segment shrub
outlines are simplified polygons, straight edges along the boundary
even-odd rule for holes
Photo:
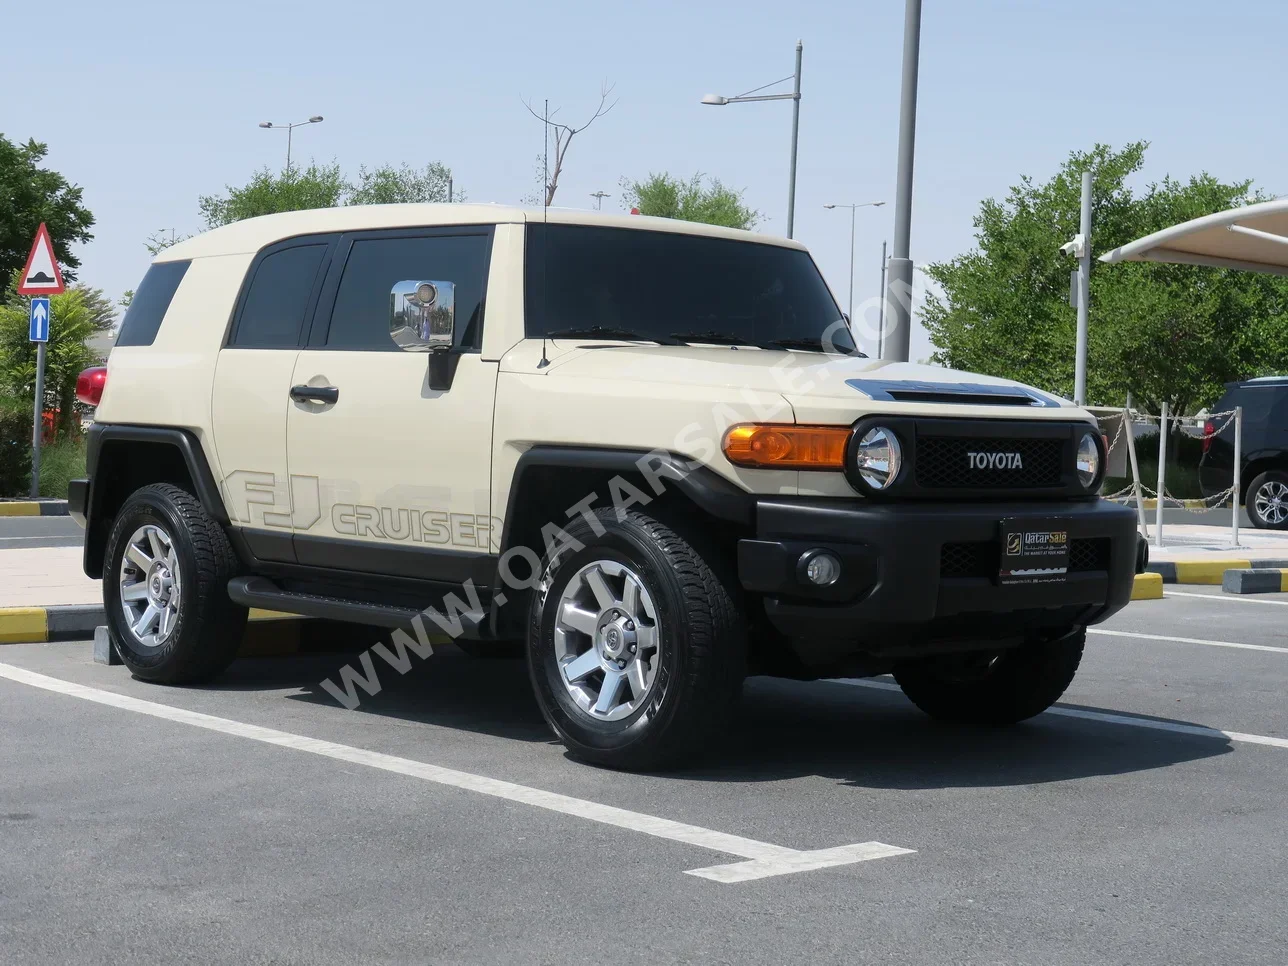
[[[0,396],[0,497],[28,496],[30,484],[32,421],[31,407],[7,396]]]
[[[40,496],[65,499],[67,495],[69,481],[73,479],[84,478],[86,474],[86,442],[84,436],[77,435],[65,437],[53,445],[42,447],[40,473]]]

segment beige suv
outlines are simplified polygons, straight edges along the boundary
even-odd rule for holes
[[[1142,557],[1132,511],[1099,500],[1105,445],[1092,417],[1067,402],[1004,380],[864,357],[807,249],[793,241],[669,220],[472,205],[352,207],[273,215],[224,227],[162,251],[140,285],[111,357],[90,440],[89,479],[72,484],[70,505],[86,526],[85,572],[102,580],[112,643],[136,677],[166,682],[201,681],[229,664],[250,605],[393,628],[399,656],[441,627],[470,652],[524,653],[543,715],[575,756],[632,769],[666,765],[717,740],[746,673],[807,677],[890,674],[927,713],[959,722],[1011,722],[1042,712],[1064,692],[1081,658],[1085,628],[1125,606]]]

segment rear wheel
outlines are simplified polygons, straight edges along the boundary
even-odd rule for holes
[[[171,484],[155,484],[139,489],[124,502],[108,535],[102,581],[107,624],[112,641],[124,664],[140,679],[174,684],[197,682],[218,674],[236,657],[243,635],[248,610],[235,604],[227,597],[226,584],[236,572],[236,558],[223,531],[194,496]]]
[[[1030,643],[1014,650],[939,656],[901,664],[894,671],[895,678],[907,697],[926,713],[938,719],[956,723],[1006,725],[1032,717],[1046,710],[1060,698],[1071,682],[1079,665],[1085,643],[1086,629],[1078,628],[1054,640]]]
[[[746,638],[732,583],[714,551],[700,552],[685,536],[647,514],[601,510],[594,529],[580,518],[567,529],[568,541],[542,564],[542,579],[532,598],[527,649],[530,675],[542,714],[573,756],[595,764],[624,769],[651,769],[673,765],[718,742],[745,675]]]
[[[1284,530],[1288,528],[1288,473],[1280,471],[1268,471],[1254,478],[1247,491],[1246,505],[1250,520],[1256,528]]]

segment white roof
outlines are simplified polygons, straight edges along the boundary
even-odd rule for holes
[[[768,235],[672,219],[556,208],[545,211],[489,204],[450,204],[358,205],[288,212],[251,218],[220,227],[175,244],[157,255],[156,263],[209,256],[252,253],[278,241],[305,234],[394,228],[538,222],[603,226],[708,236],[772,244],[804,250],[805,246],[796,241]]]
[[[1232,209],[1201,217],[1157,232],[1110,251],[1099,257],[1102,262],[1147,261],[1212,266],[1288,275],[1288,197]]]

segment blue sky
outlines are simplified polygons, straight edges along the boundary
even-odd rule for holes
[[[805,42],[796,235],[810,246],[843,303],[848,285],[849,216],[823,204],[893,199],[903,0],[643,3],[387,2],[80,2],[59,3],[59,36],[43,41],[27,33],[0,63],[0,131],[13,140],[35,137],[50,144],[50,164],[84,187],[96,238],[81,251],[83,280],[115,295],[136,285],[150,260],[142,241],[156,229],[198,230],[197,198],[283,161],[286,135],[256,126],[324,114],[325,122],[296,132],[295,159],[337,160],[346,171],[385,162],[443,160],[472,201],[516,202],[531,191],[543,133],[521,102],[547,98],[570,121],[592,111],[602,80],[615,84],[619,105],[573,143],[556,204],[591,207],[596,189],[611,192],[605,208],[620,206],[620,177],[706,172],[744,190],[770,232],[784,231],[790,130],[789,102],[704,108],[703,93],[735,94],[791,73],[795,40]],[[1288,5],[1276,0],[925,0],[912,255],[919,262],[950,258],[972,246],[971,220],[982,198],[1000,195],[1023,174],[1046,178],[1071,149],[1143,138],[1152,142],[1144,180],[1209,171],[1222,178],[1252,177],[1272,195],[1288,191],[1282,169],[1288,146],[1282,123]],[[890,236],[893,208],[859,211],[855,304],[878,292],[881,240]],[[931,351],[922,333],[916,333],[914,359]]]

